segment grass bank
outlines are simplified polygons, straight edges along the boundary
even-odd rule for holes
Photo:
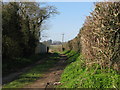
[[[58,62],[57,59],[59,58],[59,54],[57,53],[53,53],[55,54],[52,54],[46,59],[45,60],[43,63],[34,67],[30,70],[29,70],[25,73],[21,75],[15,80],[3,86],[3,88],[21,88],[28,84],[30,84],[34,82],[36,80],[42,77],[44,72],[48,70],[48,69],[52,67]]]
[[[35,63],[40,60],[44,58],[44,57],[48,57],[50,55],[48,54],[37,54],[27,57],[22,57],[14,58],[11,60],[6,60],[9,62],[3,62],[2,65],[2,69],[3,73],[2,71],[2,76],[4,77],[12,73],[19,71],[21,69],[31,65],[34,63]]]
[[[95,64],[93,66],[89,67],[89,68],[85,66],[85,60],[83,56],[82,55],[78,55],[73,51],[66,51],[68,52],[64,52],[67,56],[68,54],[68,62],[71,62],[65,69],[61,77],[61,81],[59,81],[63,84],[57,87],[62,88],[118,88],[116,89],[120,88],[120,76],[117,72],[112,69],[109,70],[108,68],[105,69],[101,69],[100,66],[101,65]]]

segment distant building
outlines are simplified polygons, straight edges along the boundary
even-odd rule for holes
[[[46,42],[50,45],[52,44],[52,40],[51,39]]]
[[[52,45],[58,45],[63,44],[59,41],[53,41]]]
[[[43,41],[42,43],[48,46],[51,45],[52,45],[52,40],[50,39],[51,40]]]

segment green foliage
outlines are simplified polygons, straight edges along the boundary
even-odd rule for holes
[[[6,53],[9,52],[13,52],[13,55],[13,56],[17,56],[14,54],[19,53],[15,50],[17,49],[19,51],[20,55],[18,54],[18,57],[25,56],[29,56],[35,53],[35,48],[37,44],[38,43],[40,38],[39,33],[43,30],[41,30],[43,22],[44,22],[53,15],[58,13],[55,7],[51,6],[42,6],[40,2],[39,4],[34,2],[30,3],[24,2],[10,2],[8,3],[3,3],[2,8],[3,8],[2,13],[2,19],[3,37],[3,43],[2,41],[3,47],[3,55],[5,59],[8,58],[8,60],[10,55],[12,57],[10,53]],[[7,43],[12,43],[11,46],[15,46],[10,48],[12,49],[6,49]],[[14,51],[11,51],[15,48],[13,47],[16,47]],[[6,40],[7,38],[7,42]],[[20,46],[20,50],[19,48]],[[15,45],[12,45],[13,44]],[[9,51],[6,51],[7,50]]]
[[[65,55],[71,51],[72,50],[66,50],[62,52],[61,53],[61,54],[65,54]]]
[[[91,67],[87,68],[89,67],[86,67],[85,62],[85,60],[81,54],[75,61],[76,62],[73,62],[65,68],[63,75],[62,73],[61,81],[59,81],[63,84],[57,87],[60,88],[120,88],[119,85],[120,87],[120,75],[118,74],[117,73],[117,72],[111,69],[109,70],[108,68],[104,69],[102,69],[101,71],[100,66],[101,65],[95,64]],[[97,66],[97,70],[96,68]]]
[[[17,42],[13,42],[15,41],[13,40],[9,37],[5,36],[4,35],[2,39],[3,45],[2,43],[3,47],[2,50],[3,50],[2,54],[3,52],[3,58],[8,57],[6,58],[16,57],[20,56],[21,52],[21,48]],[[3,62],[6,62],[4,59]]]
[[[3,30],[2,35],[3,33],[2,38],[2,45],[3,53],[2,51],[3,55],[3,59],[6,58],[16,57],[21,55],[22,51],[22,49],[20,45],[19,44],[20,39],[22,35],[22,33],[20,31],[20,25],[19,23],[20,17],[17,13],[19,6],[15,3],[11,4],[13,3],[9,3],[8,5],[3,6],[2,15],[2,23],[3,21],[2,26]]]
[[[39,3],[31,2],[33,3],[25,2],[11,2],[5,3],[5,1],[2,5],[2,41],[2,52],[3,68],[5,72],[10,72],[14,65],[18,70],[18,67],[22,67],[23,66],[28,65],[34,61],[30,59],[25,59],[27,58],[31,57],[30,56],[35,54],[35,49],[37,45],[38,42],[39,44],[40,35],[39,37],[39,32],[41,32],[41,30],[43,23],[44,22],[53,15],[56,14],[57,14],[57,12],[56,8],[52,6],[44,6],[44,4],[41,8],[41,3],[37,4]],[[9,69],[9,70],[7,69],[8,67]]]
[[[74,51],[68,51],[64,53],[66,54],[68,58],[67,62],[68,64],[75,61],[79,55],[79,53]]]

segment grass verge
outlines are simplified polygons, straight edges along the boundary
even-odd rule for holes
[[[50,68],[54,66],[56,62],[57,63],[59,61],[55,60],[59,58],[59,54],[55,53],[53,54],[49,57],[49,58],[44,61],[44,63],[43,63],[32,68],[32,69],[21,75],[15,80],[3,86],[3,88],[21,88],[28,84],[30,84],[34,82],[36,80],[42,77],[44,72],[48,70]]]
[[[4,77],[12,73],[19,71],[21,69],[31,65],[39,60],[44,59],[42,58],[47,57],[50,55],[48,54],[37,54],[33,55],[29,57],[23,57],[13,58],[12,60],[8,60],[8,62],[3,62],[2,65],[2,71],[3,69],[2,76]]]
[[[115,88],[119,89],[120,87],[120,75],[115,71],[111,69],[110,70],[106,68],[107,69],[100,69],[100,66],[98,64],[94,64],[93,66],[88,68],[88,67],[85,66],[85,60],[83,56],[81,54],[80,56],[72,55],[74,53],[73,51],[71,52],[65,53],[71,58],[67,59],[75,62],[70,62],[72,63],[68,65],[65,69],[61,77],[61,81],[59,81],[63,84],[57,87],[60,88]],[[77,58],[72,58],[75,57]],[[74,59],[76,60],[71,60]],[[98,67],[97,69],[95,68]]]

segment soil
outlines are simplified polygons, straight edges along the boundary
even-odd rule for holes
[[[67,57],[65,55],[61,54],[58,62],[54,67],[49,69],[48,71],[44,73],[43,77],[42,77],[31,84],[29,85],[27,85],[23,88],[54,88],[54,86],[62,84],[58,81],[60,81],[61,73],[62,75],[63,71],[67,64],[66,63]]]
[[[19,77],[20,75],[29,70],[35,66],[44,62],[44,60],[41,60],[39,61],[34,64],[29,66],[22,69],[17,72],[12,73],[9,75],[2,78],[2,85],[3,85],[12,81]]]

